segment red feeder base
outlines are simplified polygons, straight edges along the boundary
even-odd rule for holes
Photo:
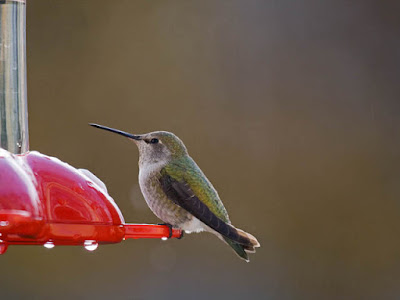
[[[84,245],[87,250],[95,250],[98,244],[117,243],[128,238],[136,239],[141,238],[179,238],[183,233],[179,230],[170,230],[168,226],[160,225],[136,224],[125,224],[122,214],[114,201],[108,194],[105,186],[99,179],[86,170],[78,170],[59,160],[36,152],[29,152],[22,155],[14,155],[0,148],[0,254],[4,253],[9,245],[33,245],[42,244],[51,249],[55,245]]]

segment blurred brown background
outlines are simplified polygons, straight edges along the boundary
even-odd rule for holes
[[[400,299],[400,83],[400,25],[398,1],[137,1],[90,1],[28,0],[27,13],[28,95],[31,149],[57,157],[76,167],[88,168],[105,182],[128,222],[159,223],[146,206],[137,186],[137,148],[121,137],[91,128],[86,123],[95,122],[135,133],[162,130],[172,131],[184,140],[190,153],[217,188],[234,224],[256,235],[262,246],[248,264],[238,259],[228,247],[209,234],[188,235],[182,241],[139,240],[104,246],[91,254],[80,247],[60,247],[50,250],[35,246],[13,247],[0,259],[0,299],[395,299]]]

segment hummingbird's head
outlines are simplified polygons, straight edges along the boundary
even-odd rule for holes
[[[167,162],[172,159],[187,154],[187,150],[184,144],[177,136],[170,132],[162,131],[157,131],[144,134],[135,135],[122,131],[104,126],[90,123],[90,125],[95,127],[122,135],[134,141],[139,150],[139,164],[149,164],[161,162]]]

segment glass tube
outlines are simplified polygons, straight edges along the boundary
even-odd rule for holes
[[[5,0],[0,0],[0,147],[17,154],[23,153],[29,150],[28,120],[27,103],[26,64],[26,6],[25,1]]]

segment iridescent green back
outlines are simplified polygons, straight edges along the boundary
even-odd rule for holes
[[[198,198],[218,217],[226,223],[230,223],[229,217],[227,212],[215,189],[191,157],[184,155],[169,162],[164,168],[168,175],[178,181],[187,183]]]

